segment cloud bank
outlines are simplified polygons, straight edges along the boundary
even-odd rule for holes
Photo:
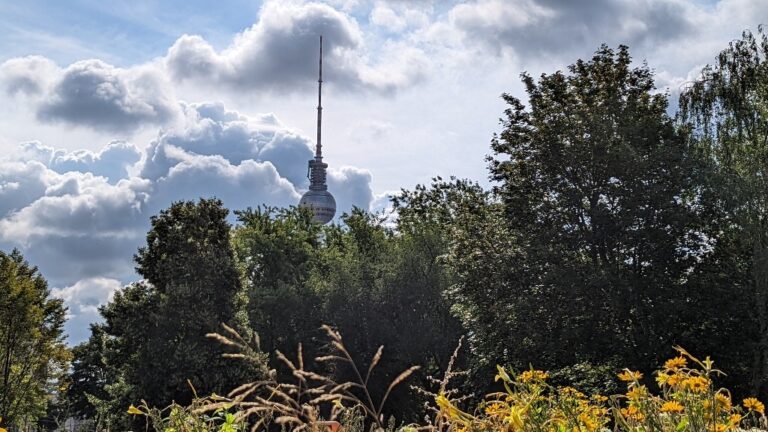
[[[191,80],[206,85],[217,85],[240,91],[268,91],[282,93],[310,87],[317,72],[318,36],[324,36],[324,80],[343,89],[354,90],[372,90],[388,93],[410,86],[425,77],[427,61],[421,50],[413,49],[407,51],[407,62],[392,63],[393,57],[386,57],[376,64],[369,63],[363,54],[363,36],[357,22],[348,15],[322,3],[297,4],[285,2],[269,2],[262,8],[258,22],[238,35],[229,47],[218,52],[202,36],[184,35],[168,50],[165,63],[172,76],[179,80]]]
[[[72,318],[67,327],[79,338],[84,330],[83,323],[96,318],[94,305],[105,300],[108,293],[121,284],[136,278],[131,257],[143,243],[150,217],[177,200],[195,200],[201,197],[218,197],[231,210],[261,205],[295,206],[306,186],[306,163],[313,155],[310,141],[286,127],[274,115],[248,116],[227,109],[220,103],[182,104],[183,126],[162,130],[143,152],[132,144],[120,141],[109,143],[98,151],[65,151],[34,142],[21,143],[13,158],[0,159],[0,249],[20,247],[30,261],[37,264],[55,288],[55,294],[67,300]],[[336,196],[340,211],[348,211],[354,206],[368,208],[373,199],[370,172],[358,168],[342,167],[329,172],[330,188]]]

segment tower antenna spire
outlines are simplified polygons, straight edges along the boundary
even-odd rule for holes
[[[322,122],[322,66],[323,50],[322,52],[323,37],[324,36],[320,35],[319,58],[319,67],[318,90],[317,122],[316,152],[315,157],[318,159],[322,159],[321,130]]]
[[[322,157],[321,131],[322,119],[322,36],[320,34],[320,50],[318,84],[317,127],[316,150],[314,157],[308,161],[309,190],[302,196],[299,203],[299,207],[308,209],[312,211],[314,221],[324,224],[332,220],[336,211],[336,205],[335,200],[331,193],[327,191],[327,164],[323,162]]]

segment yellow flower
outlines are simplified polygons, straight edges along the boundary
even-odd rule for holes
[[[661,405],[660,412],[679,413],[680,413],[684,411],[684,407],[678,402],[674,401],[668,401]]]
[[[583,412],[578,417],[579,421],[583,424],[585,429],[589,432],[595,431],[599,427],[598,423],[595,418],[594,418],[587,413]]]
[[[679,356],[674,358],[667,360],[664,365],[665,369],[675,371],[686,366],[687,365],[687,361],[683,356]]]
[[[666,385],[670,387],[675,388],[683,381],[683,376],[682,376],[678,374],[674,374],[669,376],[666,381]]]
[[[538,370],[528,370],[523,372],[518,376],[519,381],[525,383],[535,381],[543,381],[547,379],[548,375],[546,372]]]
[[[639,386],[635,386],[630,389],[626,394],[629,399],[632,400],[637,400],[646,395],[647,391],[646,387],[641,385]]]
[[[629,369],[625,369],[624,371],[618,374],[618,378],[622,381],[628,382],[637,381],[641,380],[643,378],[643,374],[641,372],[637,371],[630,371]]]
[[[640,412],[638,408],[634,406],[628,406],[630,407],[620,409],[622,415],[626,418],[641,421],[645,418],[644,413]]]
[[[128,414],[136,415],[140,415],[144,413],[133,405],[130,405],[127,411]]]
[[[572,387],[568,386],[567,386],[560,389],[560,394],[566,397],[570,397],[581,400],[586,399],[586,395]]]
[[[664,372],[659,371],[657,374],[656,381],[657,383],[660,387],[666,385],[667,382],[670,376],[670,375]]]
[[[664,386],[675,387],[685,378],[681,375],[676,373],[673,374],[661,371],[659,371],[657,375],[656,380],[657,384],[662,387]]]
[[[735,413],[729,416],[729,424],[733,425],[731,426],[736,426],[741,422],[742,418],[741,414]]]
[[[501,402],[493,402],[485,407],[485,413],[490,416],[499,416],[507,413],[508,406]]]
[[[692,376],[683,380],[683,386],[689,390],[694,393],[704,393],[708,389],[709,385],[709,381],[707,378],[700,376]]]
[[[759,413],[764,414],[765,409],[764,404],[755,398],[748,398],[743,400],[743,406],[750,411],[754,411]]]
[[[592,399],[599,403],[602,403],[607,401],[608,399],[608,397],[602,395],[596,394],[594,395],[592,395]]]
[[[731,398],[725,394],[721,393],[717,393],[715,396],[715,400],[717,404],[717,408],[723,411],[730,411],[732,407]]]
[[[718,423],[715,428],[715,432],[724,432],[730,429],[729,425],[722,424]]]

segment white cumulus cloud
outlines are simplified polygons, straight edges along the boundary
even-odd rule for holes
[[[285,126],[272,114],[248,116],[226,108],[219,103],[179,104],[184,116],[179,124],[160,131],[155,139],[143,150],[130,143],[119,141],[109,143],[99,150],[65,151],[34,141],[19,144],[19,151],[0,160],[0,249],[20,248],[30,262],[37,264],[56,289],[56,295],[67,300],[74,322],[81,326],[74,338],[81,338],[86,330],[84,323],[96,318],[96,308],[117,285],[136,280],[131,257],[144,242],[150,217],[175,201],[217,197],[232,210],[261,205],[295,206],[306,187],[306,164],[313,154],[308,139]],[[345,167],[329,171],[329,188],[336,197],[340,214],[356,206],[368,209],[373,199],[370,172],[357,168]],[[72,332],[77,325],[69,324]]]
[[[166,54],[166,64],[172,76],[181,80],[191,80],[204,85],[223,86],[240,91],[289,92],[310,86],[317,72],[318,36],[324,36],[324,80],[342,88],[354,90],[363,89],[391,92],[410,86],[425,77],[427,61],[424,54],[416,48],[409,48],[407,55],[408,62],[389,62],[395,57],[387,57],[373,64],[365,54],[363,38],[358,22],[349,15],[321,3],[302,3],[270,1],[263,6],[258,22],[248,29],[237,35],[230,46],[219,52],[200,36],[186,35],[178,39]]]

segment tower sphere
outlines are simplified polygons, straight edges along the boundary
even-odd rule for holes
[[[308,190],[301,198],[299,204],[299,208],[307,208],[311,210],[313,214],[313,220],[318,223],[325,224],[331,221],[335,215],[336,209],[336,203],[334,197],[326,190],[321,191],[315,190]]]

